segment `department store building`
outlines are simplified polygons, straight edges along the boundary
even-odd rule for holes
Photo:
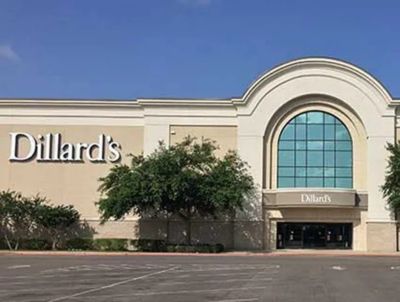
[[[197,220],[193,222],[192,237],[195,242],[222,243],[228,248],[268,250],[295,248],[329,248],[352,249],[356,251],[396,251],[398,247],[398,227],[394,217],[388,208],[380,188],[384,181],[388,155],[385,145],[396,140],[399,133],[397,109],[400,99],[394,99],[381,83],[369,73],[347,62],[324,58],[305,58],[282,64],[264,74],[251,84],[241,97],[229,99],[140,99],[130,100],[0,99],[0,188],[19,191],[26,195],[40,194],[49,198],[53,203],[72,204],[96,231],[95,237],[110,238],[126,238],[167,239],[173,242],[184,242],[184,222],[177,220],[147,219],[129,216],[122,221],[112,221],[100,226],[96,203],[99,199],[98,178],[105,175],[113,164],[129,162],[128,153],[148,155],[155,150],[160,140],[171,145],[182,140],[187,135],[215,140],[218,146],[218,157],[233,148],[248,163],[257,186],[257,196],[247,202],[245,211],[228,220]]]

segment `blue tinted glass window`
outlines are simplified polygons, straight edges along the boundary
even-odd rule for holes
[[[336,152],[335,156],[336,166],[345,167],[351,167],[352,165],[351,152],[349,151],[342,151],[340,152]]]
[[[353,180],[352,175],[352,143],[350,135],[347,129],[341,121],[332,115],[319,111],[310,111],[299,115],[292,119],[284,128],[279,139],[278,148],[278,187],[328,187],[351,188]]]
[[[296,177],[296,185],[295,183],[296,187],[306,187],[306,178],[304,177]]]
[[[282,167],[283,168],[279,168],[279,175],[282,176],[292,176],[293,178],[294,174],[294,171],[295,169],[291,167],[290,168]]]
[[[309,178],[311,177],[307,178],[307,187],[323,187],[323,178]]]
[[[336,144],[336,150],[343,151],[343,150],[347,151],[351,151],[352,147],[351,141],[337,141]]]
[[[308,112],[307,115],[307,124],[323,124],[324,113],[316,111],[312,111],[314,112]]]
[[[296,127],[296,140],[305,140],[306,138],[306,125],[304,124],[298,124],[294,127]]]
[[[310,140],[322,140],[323,138],[323,125],[316,124],[312,124],[307,126],[307,139]]]
[[[281,140],[279,143],[279,149],[282,150],[294,150],[295,148],[295,142],[293,141],[289,141]]]
[[[279,177],[278,180],[278,186],[281,188],[289,188],[294,187],[294,178],[288,177]]]
[[[310,177],[322,177],[323,175],[324,170],[319,167],[308,167],[306,171],[307,171],[307,176]]]
[[[335,178],[331,177],[325,177],[324,180],[324,187],[329,187],[327,188],[335,187]]]
[[[324,138],[327,140],[334,140],[335,138],[335,125],[331,124],[325,124],[324,127]]]
[[[307,148],[307,142],[305,141],[297,141],[295,142],[296,148],[296,150],[306,150]]]
[[[336,187],[345,188],[352,188],[352,179],[350,178],[338,178],[340,177],[336,178]]]
[[[325,151],[324,154],[324,166],[327,167],[334,167],[335,165],[335,153],[330,151]]]
[[[295,151],[279,151],[279,166],[290,167],[290,166],[294,166],[295,162],[294,157],[295,155]]]
[[[306,167],[297,167],[296,170],[296,175],[294,176],[299,177],[305,177],[307,175],[306,172]]]
[[[334,150],[335,148],[335,142],[333,141],[324,141],[324,146],[325,150]]]
[[[334,177],[335,175],[335,169],[333,168],[329,168],[327,166],[324,170],[324,176],[327,177]]]
[[[322,167],[323,165],[323,151],[308,151],[307,154],[307,165],[309,166],[316,167]]]
[[[323,147],[324,141],[308,141],[307,144],[308,150],[323,150]]]
[[[295,138],[294,134],[295,126],[296,125],[287,125],[283,131],[281,136],[281,140],[294,140]]]
[[[331,124],[335,124],[335,121],[337,119],[333,116],[329,114],[325,113],[324,114],[324,122],[326,125]]]
[[[300,150],[296,150],[296,166],[299,167],[305,167],[307,165],[307,161],[306,158],[307,152],[305,151]]]
[[[336,140],[350,140],[349,134],[347,130],[343,124],[339,124],[335,125],[335,136]]]

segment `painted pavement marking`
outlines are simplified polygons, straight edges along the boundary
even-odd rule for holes
[[[342,266],[332,266],[332,268],[333,270],[342,271],[346,270],[346,268]]]
[[[244,281],[245,282],[251,282],[266,281],[270,281],[273,279],[271,278],[249,279],[246,279],[240,278],[242,279],[235,279],[215,280],[208,280],[204,281],[200,280],[196,281],[189,281],[187,282],[183,281],[163,283],[162,283],[158,285],[167,286],[175,285],[188,284],[195,284],[212,283],[210,284],[219,283],[228,283]]]
[[[257,301],[260,299],[256,298],[246,298],[242,299],[238,299],[222,300],[218,300],[214,302],[244,302]]]
[[[167,295],[187,294],[200,293],[222,292],[231,291],[239,291],[262,290],[268,288],[264,286],[258,286],[256,287],[241,287],[223,288],[211,289],[189,290],[184,290],[164,291],[154,292],[150,291],[144,292],[146,291],[140,292],[131,293],[112,295],[103,295],[100,297],[105,298],[114,298],[132,296],[144,296]],[[52,300],[48,302],[57,301],[59,300]]]
[[[30,265],[15,265],[7,267],[9,269],[16,269],[25,268],[29,268],[32,266]]]
[[[99,287],[84,291],[76,293],[72,295],[64,296],[49,300],[49,302],[53,302],[60,301],[73,298],[91,293],[100,291],[102,290],[111,288],[124,284],[134,281],[147,278],[147,277],[164,273],[175,269],[179,266],[175,266],[164,270],[151,273],[147,274],[137,277],[135,277],[122,281]]]

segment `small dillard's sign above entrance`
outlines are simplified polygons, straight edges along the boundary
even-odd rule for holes
[[[103,134],[98,135],[97,141],[89,143],[74,143],[64,142],[60,133],[54,134],[50,133],[43,135],[39,134],[36,137],[30,134],[22,132],[12,132],[10,135],[10,149],[9,160],[15,162],[22,162],[34,160],[41,162],[84,162],[86,158],[89,162],[118,162],[121,158],[120,143],[113,141],[111,136]]]
[[[305,193],[301,194],[301,203],[316,204],[330,204],[332,201],[331,196],[327,194],[322,194],[308,193]]]
[[[273,208],[280,207],[358,207],[367,208],[368,204],[368,194],[356,192],[356,190],[346,189],[331,189],[317,189],[313,190],[308,189],[306,190],[302,189],[276,190],[264,190],[263,195],[263,200],[264,206]]]

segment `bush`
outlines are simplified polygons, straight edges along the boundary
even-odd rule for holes
[[[224,251],[224,246],[221,244],[206,244],[186,245],[179,245],[181,244],[175,245],[170,244],[166,246],[166,251],[171,252],[192,253],[220,253]]]
[[[52,246],[51,241],[46,239],[38,238],[33,238],[29,239],[22,239],[20,243],[20,249],[27,250],[50,250]]]
[[[128,240],[126,239],[94,239],[93,242],[93,249],[99,251],[128,251]]]
[[[17,250],[18,248],[29,249],[47,249],[49,240],[51,243],[51,248],[54,250],[66,240],[72,236],[72,232],[76,227],[80,225],[80,213],[71,206],[61,205],[56,206],[49,204],[47,199],[39,196],[29,197],[25,197],[20,193],[12,191],[0,191],[0,236],[10,250]]]
[[[93,250],[94,240],[90,238],[73,238],[68,240],[67,240],[65,244],[65,248],[68,250],[85,250],[83,251],[89,250]]]
[[[133,240],[130,240],[130,245],[134,251],[151,252],[161,252],[166,251],[166,242],[163,240],[143,239],[137,239]]]

